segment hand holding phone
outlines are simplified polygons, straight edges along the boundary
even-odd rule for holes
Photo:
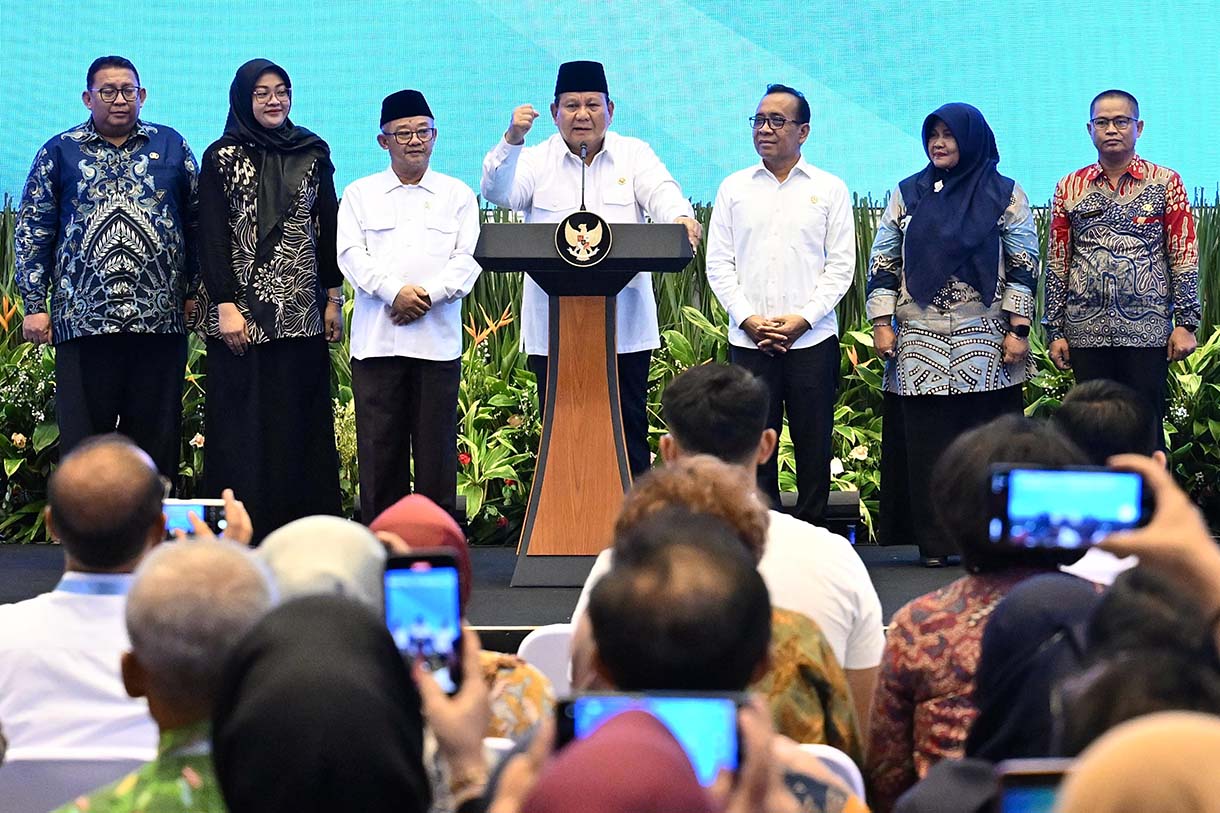
[[[387,560],[384,578],[384,607],[386,624],[400,652],[409,660],[419,664],[430,673],[447,693],[454,694],[459,688],[462,678],[462,663],[460,587],[456,558],[450,550],[415,550],[409,554],[391,557]]]
[[[177,531],[181,531],[188,536],[196,534],[196,529],[190,519],[191,513],[201,520],[214,535],[220,536],[228,526],[224,499],[193,499],[189,500],[166,498],[163,502],[163,509],[166,519],[165,540],[177,539]]]

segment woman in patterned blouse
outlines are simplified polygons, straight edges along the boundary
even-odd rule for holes
[[[1088,464],[1085,455],[1055,430],[1019,415],[1006,415],[966,432],[950,445],[935,467],[930,492],[939,526],[946,542],[960,549],[967,574],[946,586],[912,600],[896,612],[889,627],[875,697],[867,755],[870,806],[881,813],[891,810],[895,800],[941,759],[961,759],[968,731],[978,713],[972,694],[984,630],[993,609],[1014,585],[1029,577],[1078,560],[1084,551],[998,547],[989,541],[989,481],[991,464],[1005,462],[1051,467]]]
[[[1017,183],[996,172],[999,156],[991,129],[977,108],[955,102],[942,106],[924,120],[922,136],[929,163],[924,169],[901,182],[891,195],[872,246],[867,314],[873,324],[875,349],[886,362],[879,535],[890,544],[918,544],[926,566],[942,566],[956,550],[934,531],[927,487],[935,460],[960,432],[1006,413],[1019,413],[1023,408],[1022,385],[1029,371],[1028,336],[1034,309],[1039,243],[1027,198]]]
[[[287,116],[292,104],[291,80],[283,69],[265,59],[254,59],[240,67],[230,89],[230,108],[223,136],[205,151],[200,178],[200,225],[202,272],[208,306],[203,327],[208,348],[204,493],[218,494],[229,486],[244,500],[259,539],[293,519],[312,514],[339,514],[341,508],[331,400],[328,341],[338,342],[342,334],[342,279],[336,260],[337,201],[328,144],[311,131],[295,126]]]

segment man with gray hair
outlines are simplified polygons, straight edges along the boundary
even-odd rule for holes
[[[161,546],[147,555],[136,571],[126,606],[126,624],[132,648],[122,656],[122,679],[127,692],[134,698],[147,697],[149,710],[161,733],[156,758],[133,774],[65,806],[61,811],[110,811],[139,798],[141,809],[164,811],[225,811],[210,757],[210,717],[222,667],[232,647],[271,608],[276,594],[269,575],[248,550],[223,540],[203,539]]]

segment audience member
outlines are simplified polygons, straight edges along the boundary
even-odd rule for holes
[[[290,601],[269,613],[235,648],[223,670],[213,718],[213,760],[224,798],[230,813],[389,812],[427,811],[431,796],[423,763],[423,722],[420,697],[385,625],[365,607],[349,599],[333,596],[309,596]]]
[[[1185,712],[1163,712],[1127,722],[1109,732],[1095,743],[1082,755],[1066,778],[1059,793],[1055,809],[1061,813],[1124,813],[1128,811],[1155,811],[1159,813],[1216,813],[1220,808],[1220,719],[1214,715]]]
[[[51,536],[63,545],[65,573],[53,591],[15,604],[0,606],[0,712],[11,747],[119,747],[155,749],[157,731],[145,701],[129,698],[120,675],[120,656],[130,647],[122,616],[134,569],[145,554],[162,540],[165,532],[161,504],[164,488],[152,460],[129,440],[119,435],[104,435],[85,440],[63,459],[49,479],[46,520]]]
[[[294,520],[269,534],[258,549],[258,556],[273,572],[282,599],[286,601],[300,596],[320,594],[345,595],[359,601],[380,616],[383,605],[383,591],[382,582],[387,551],[382,543],[365,527],[345,519],[328,515],[317,515]]]
[[[219,685],[220,668],[232,648],[271,607],[275,593],[269,577],[246,550],[226,541],[201,540],[186,544],[158,546],[138,566],[126,605],[126,622],[132,649],[122,656],[122,680],[130,696],[147,698],[149,709],[161,732],[156,759],[131,775],[64,806],[59,813],[147,810],[160,812],[225,813],[210,756],[210,713]]]
[[[1083,454],[1057,432],[1021,416],[1004,416],[960,436],[944,453],[936,465],[930,492],[941,530],[960,551],[967,574],[946,586],[910,601],[894,615],[889,629],[870,730],[868,757],[871,803],[877,811],[889,811],[898,797],[940,760],[961,758],[968,730],[978,713],[972,698],[981,640],[990,615],[1002,598],[1021,580],[1079,558],[1079,552],[998,547],[989,542],[987,493],[991,465],[999,462],[1045,465],[1075,465],[1085,462]]]
[[[1002,760],[1053,756],[1054,690],[1059,679],[1082,669],[1086,621],[1100,600],[1097,586],[1085,580],[1062,573],[1049,573],[1032,577],[1014,587],[996,607],[983,634],[973,699],[980,712],[965,743],[965,760],[943,760],[932,766],[926,777],[901,796],[894,807],[900,813],[990,813],[994,808],[998,787],[994,765]]]
[[[756,689],[767,671],[772,612],[766,587],[737,531],[721,519],[679,507],[667,507],[639,518],[618,533],[618,556],[614,566],[592,590],[587,617],[580,622],[574,641],[574,685],[584,689],[711,691],[742,691],[752,684]],[[861,804],[818,759],[804,755],[783,737],[772,738],[773,755],[784,767],[785,785],[776,785],[771,796],[788,799],[798,790],[807,809],[833,811],[861,809]],[[854,728],[848,733],[836,728],[835,716],[826,714],[825,739],[837,747],[854,746]],[[795,722],[771,711],[781,726]],[[661,476],[668,470],[659,470],[649,477]]]
[[[799,742],[831,744],[862,763],[862,743],[844,673],[816,622],[800,613],[772,606],[771,630],[772,658],[751,688],[765,697],[779,732]],[[723,519],[735,531],[738,541],[756,564],[761,558],[766,541],[769,513],[750,472],[705,455],[682,458],[641,478],[625,497],[615,529],[614,558],[635,545],[632,529],[649,516],[667,508],[674,507]],[[583,616],[573,618],[578,631]]]
[[[866,730],[884,640],[880,601],[865,567],[847,539],[779,511],[771,510],[759,567],[775,606],[803,614],[818,623],[846,674],[862,730]],[[660,440],[660,455],[667,465],[694,454],[707,454],[738,467],[753,477],[758,466],[773,454],[778,440],[767,424],[769,394],[765,385],[746,369],[735,365],[708,364],[690,368],[672,380],[662,396],[662,411],[669,433]],[[611,564],[612,552],[606,551],[595,562],[572,618],[582,615],[590,589]]]
[[[1165,453],[1159,449],[1157,431],[1150,410],[1136,392],[1125,385],[1106,379],[1095,379],[1074,386],[1067,394],[1059,408],[1051,418],[1051,423],[1076,444],[1087,456],[1092,465],[1104,466],[1111,457],[1120,454],[1136,454],[1150,456],[1162,465],[1166,463]],[[1119,573],[1136,565],[1139,561],[1135,556],[1120,560],[1102,549],[1091,548],[1079,562],[1062,567],[1065,571],[1101,584],[1111,584]]]

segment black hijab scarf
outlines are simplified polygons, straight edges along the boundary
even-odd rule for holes
[[[931,162],[921,171],[898,184],[907,210],[912,215],[904,236],[904,276],[907,290],[917,303],[926,307],[952,275],[979,291],[985,305],[989,307],[995,299],[1000,255],[1000,230],[998,221],[1010,202],[1015,181],[998,174],[999,155],[992,130],[979,110],[965,103],[948,103],[926,117],[921,133],[926,154],[936,120],[944,121],[954,136],[959,150],[959,163],[950,170],[938,170]]]
[[[431,794],[423,762],[423,725],[419,694],[383,622],[361,604],[340,596],[310,596],[288,602],[267,615],[235,649],[226,664],[213,716],[213,764],[230,813],[365,813],[422,813],[430,808]]]
[[[260,58],[248,61],[239,68],[231,85],[229,95],[230,106],[222,138],[217,143],[221,145],[240,145],[261,153],[261,164],[257,160],[258,186],[256,218],[257,226],[257,263],[262,264],[269,260],[273,249],[279,239],[283,219],[296,196],[301,182],[316,160],[321,172],[333,174],[334,170],[327,143],[310,130],[294,125],[288,117],[280,127],[271,130],[258,123],[253,114],[253,90],[259,76],[268,71],[279,74],[286,86],[291,88],[291,80],[284,69],[268,60]]]

